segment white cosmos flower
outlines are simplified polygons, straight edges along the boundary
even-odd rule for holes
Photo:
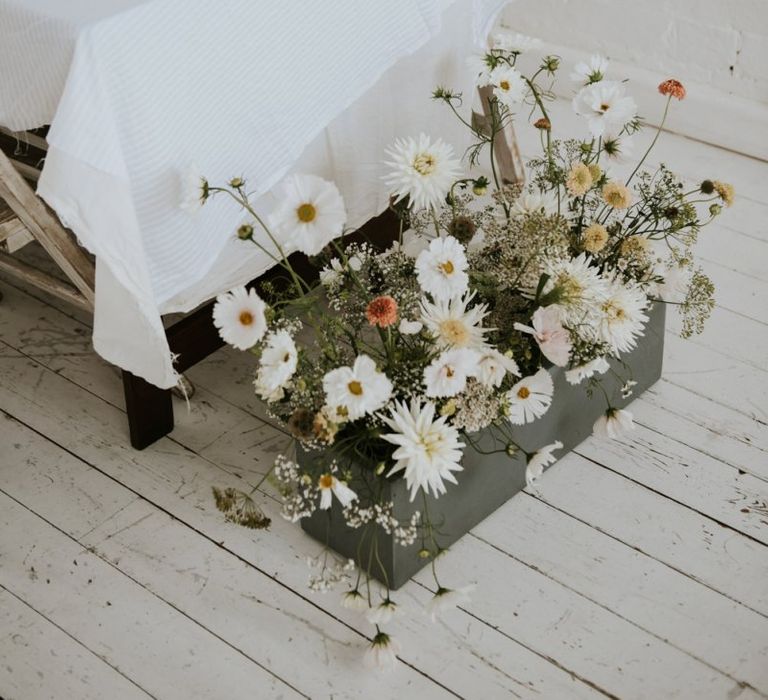
[[[383,439],[397,446],[392,457],[397,461],[387,475],[387,477],[403,470],[412,503],[420,487],[427,495],[431,490],[435,498],[447,491],[444,482],[458,483],[452,473],[464,470],[460,463],[464,444],[459,439],[459,432],[447,422],[447,417],[436,418],[436,405],[428,400],[423,406],[418,398],[412,398],[409,406],[404,403],[396,403],[388,416],[382,416],[383,421],[395,432],[381,435]]]
[[[195,165],[190,165],[178,172],[179,190],[179,208],[188,213],[194,214],[201,209],[208,195],[208,184]]]
[[[556,366],[567,366],[572,348],[570,333],[560,324],[561,313],[557,305],[544,307],[539,307],[532,316],[532,327],[519,323],[514,323],[514,328],[523,332],[531,334],[536,341],[543,355]]]
[[[489,84],[491,68],[488,63],[487,54],[472,54],[466,59],[466,63],[473,76],[475,83],[478,87],[483,87]]]
[[[554,387],[552,378],[548,371],[542,368],[533,375],[524,378],[519,381],[507,392],[506,397],[508,405],[507,412],[507,418],[513,425],[520,425],[531,422],[545,414],[551,404]]]
[[[587,120],[589,130],[595,138],[600,138],[605,133],[617,133],[637,115],[637,105],[633,99],[625,95],[625,89],[622,83],[615,81],[601,81],[582,88],[573,99],[572,105],[575,112]]]
[[[633,417],[630,411],[619,409],[615,409],[611,408],[596,420],[593,427],[593,436],[615,439],[634,429]]]
[[[399,324],[398,327],[399,332],[404,335],[413,335],[418,333],[422,330],[423,326],[422,322],[416,321],[411,321],[406,319],[402,319]]]
[[[603,135],[602,144],[602,151],[605,155],[607,159],[607,170],[612,165],[621,166],[631,162],[634,152],[634,140],[632,135],[607,133]]]
[[[344,593],[341,600],[341,604],[343,608],[356,611],[363,611],[369,609],[368,600],[360,593],[358,589],[353,589]]]
[[[221,338],[227,343],[240,350],[248,350],[261,340],[266,332],[267,324],[265,316],[266,305],[260,298],[254,289],[247,290],[243,285],[217,297],[213,310],[213,323],[218,330]]]
[[[385,374],[377,369],[375,361],[367,355],[358,355],[352,367],[340,367],[330,371],[323,377],[323,386],[326,396],[326,403],[333,408],[345,408],[350,422],[383,408],[392,395],[393,385]]]
[[[391,671],[397,666],[398,660],[397,656],[400,652],[401,648],[398,642],[389,635],[383,632],[378,632],[374,638],[364,657],[364,662],[367,667],[385,671]]]
[[[378,606],[369,608],[366,617],[369,622],[374,625],[383,625],[389,623],[397,612],[397,605],[388,598],[381,602]]]
[[[330,262],[330,264],[322,268],[319,274],[320,283],[327,287],[331,287],[337,284],[341,280],[343,272],[343,266],[339,258],[333,258]]]
[[[468,378],[476,375],[481,354],[475,350],[467,348],[454,348],[443,352],[424,369],[423,377],[426,387],[425,396],[430,397],[453,397],[465,390]]]
[[[422,300],[420,306],[422,320],[429,331],[435,338],[439,347],[446,348],[463,348],[467,347],[478,349],[485,346],[484,334],[486,330],[482,328],[482,322],[487,313],[487,306],[483,304],[476,305],[468,309],[467,307],[473,298],[474,294],[462,297],[455,297],[449,300],[439,300],[432,302],[426,299]]]
[[[286,330],[280,330],[270,335],[261,354],[260,365],[254,384],[257,394],[263,399],[269,402],[278,400],[283,397],[284,390],[297,368],[298,360],[298,351],[292,338]]]
[[[511,208],[512,215],[524,215],[541,212],[551,215],[557,212],[558,206],[556,194],[553,190],[548,192],[539,192],[523,194],[517,198]]]
[[[573,368],[565,372],[565,377],[569,384],[576,385],[580,384],[585,378],[590,378],[596,374],[603,374],[609,370],[610,366],[607,360],[603,357],[598,357],[582,365]]]
[[[332,240],[341,235],[346,218],[346,213],[343,199],[336,185],[317,176],[296,174],[288,177],[281,184],[276,194],[278,205],[270,217],[270,223],[280,238],[307,255],[316,255]]]
[[[347,508],[352,502],[358,498],[357,494],[344,483],[329,472],[320,476],[318,486],[321,495],[319,509],[324,510],[331,508],[332,501],[332,497],[335,493],[343,508]]]
[[[500,64],[491,71],[489,78],[489,84],[493,86],[493,95],[498,98],[500,103],[510,108],[515,107],[522,103],[528,89],[527,84],[517,69],[511,66],[504,64]]]
[[[570,327],[578,327],[597,318],[597,306],[607,297],[608,285],[600,276],[597,268],[591,265],[591,259],[585,252],[576,258],[558,260],[545,265],[545,272],[550,276],[545,289],[545,294],[557,286],[562,294],[557,301],[557,307],[561,314],[561,322]]]
[[[406,197],[410,197],[410,206],[415,210],[440,207],[454,182],[460,175],[460,161],[454,157],[453,148],[440,139],[432,142],[428,136],[422,133],[418,139],[398,139],[392,148],[386,151],[391,160],[385,163],[394,169],[385,178],[386,185],[393,187],[398,202]]]
[[[433,239],[428,248],[420,253],[416,260],[415,266],[418,282],[422,290],[430,294],[436,299],[447,300],[464,294],[468,286],[468,276],[466,272],[468,265],[464,248],[458,240],[451,236]]]
[[[651,296],[656,296],[663,301],[677,303],[682,302],[685,296],[691,277],[691,272],[690,268],[680,266],[674,263],[670,265],[657,264],[654,269],[654,274],[663,277],[663,282],[653,285],[649,290]]]
[[[539,48],[543,44],[541,39],[518,33],[510,33],[502,32],[494,35],[492,46],[493,49],[502,51],[520,53]]]
[[[430,239],[423,235],[419,234],[412,230],[404,231],[402,245],[400,248],[404,255],[412,259],[416,259],[420,253],[428,248],[430,243]]]
[[[478,365],[476,378],[483,385],[489,387],[499,387],[502,383],[508,373],[516,376],[520,375],[519,367],[514,359],[505,355],[494,349],[487,349],[482,352]]]
[[[588,61],[583,61],[576,64],[573,71],[570,75],[570,79],[575,82],[587,85],[604,80],[608,69],[609,61],[604,57],[598,54],[593,54]]]
[[[637,336],[641,336],[648,317],[645,311],[648,305],[647,297],[639,287],[625,285],[617,278],[611,282],[606,296],[600,304],[599,337],[609,345],[613,354],[617,355],[630,350],[636,346]]]
[[[455,589],[451,589],[440,587],[430,600],[426,607],[426,611],[432,621],[436,622],[441,615],[445,612],[460,605],[468,603],[470,599],[470,594],[474,589],[475,585],[470,585]]]
[[[557,441],[541,448],[529,457],[525,473],[527,487],[531,488],[534,482],[543,474],[544,468],[555,462],[557,458],[552,455],[552,451],[562,449],[563,445],[561,441]]]

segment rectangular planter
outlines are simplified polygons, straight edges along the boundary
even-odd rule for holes
[[[525,487],[526,458],[521,453],[512,459],[504,453],[484,455],[467,446],[462,463],[465,470],[456,474],[458,485],[447,484],[447,493],[438,498],[428,497],[429,515],[439,533],[437,540],[442,548],[448,547]],[[546,414],[529,425],[515,427],[513,433],[520,447],[530,452],[560,439],[564,446],[556,455],[561,457],[591,435],[594,422],[606,409],[605,397],[599,389],[587,395],[586,381],[576,387],[567,382],[562,368],[553,367],[549,370],[554,380],[554,399]],[[622,382],[611,371],[602,376],[602,384],[614,407],[621,408],[656,382],[661,376],[664,338],[665,304],[656,304],[650,311],[645,334],[632,352],[612,364],[623,379],[630,378],[637,382],[631,397],[625,400],[621,395]],[[363,529],[350,529],[344,521],[338,502],[334,499],[332,509],[317,512],[301,521],[304,531],[343,556],[355,559]],[[431,561],[419,557],[420,540],[408,547],[400,546],[377,526],[378,549],[390,588],[397,589]],[[394,502],[394,515],[401,521],[408,521],[414,511],[421,510],[423,502],[419,495],[412,504],[403,478],[394,478],[386,484],[383,497]],[[484,451],[502,448],[488,431],[482,431],[473,437]],[[374,566],[370,574],[381,580],[386,577]],[[367,569],[367,560],[361,568]]]

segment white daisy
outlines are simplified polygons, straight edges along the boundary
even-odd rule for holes
[[[333,258],[328,265],[322,268],[319,274],[320,283],[327,287],[333,287],[341,281],[343,273],[343,266],[339,258]]]
[[[383,407],[389,400],[392,394],[393,386],[385,374],[377,369],[375,361],[367,355],[358,355],[352,367],[340,367],[330,371],[323,377],[323,386],[326,396],[326,403],[333,408],[345,408],[349,420],[354,421]]]
[[[307,255],[316,255],[332,240],[341,235],[346,218],[346,213],[343,199],[336,185],[317,176],[296,174],[288,177],[281,184],[276,194],[278,205],[270,217],[270,223],[280,238]]]
[[[266,305],[253,288],[249,290],[241,286],[217,297],[213,310],[213,323],[218,330],[221,338],[227,343],[240,350],[248,350],[261,340],[266,332],[267,324],[265,313]]]
[[[609,345],[613,354],[617,355],[630,350],[636,346],[637,336],[641,336],[648,317],[644,310],[648,307],[648,300],[640,287],[624,285],[618,278],[610,283],[607,294],[600,304],[599,337]]]
[[[209,185],[205,178],[201,174],[195,165],[190,165],[178,172],[179,202],[178,207],[187,213],[194,214],[200,210],[207,198]]]
[[[545,414],[551,404],[554,387],[552,378],[548,371],[542,368],[535,374],[524,378],[517,382],[506,394],[507,404],[507,418],[513,425],[520,425],[531,422]]]
[[[366,614],[366,617],[369,622],[374,625],[383,625],[389,623],[397,612],[397,605],[388,598],[381,602],[378,606],[370,608]]]
[[[343,608],[356,611],[361,611],[368,610],[369,606],[367,598],[360,593],[358,589],[353,589],[344,593],[341,600],[341,604]]]
[[[298,352],[295,344],[290,334],[283,329],[270,335],[261,354],[260,365],[254,384],[257,394],[263,399],[269,402],[275,401],[282,398],[284,390],[297,368],[298,360]]]
[[[556,288],[559,292],[556,304],[561,314],[561,322],[568,327],[580,326],[596,316],[596,308],[607,295],[608,285],[600,276],[597,268],[591,265],[591,259],[586,253],[582,253],[577,258],[563,259],[548,263],[545,267],[545,272],[550,276],[544,291],[547,293]]]
[[[651,296],[656,296],[663,301],[668,302],[678,303],[682,302],[684,298],[691,279],[691,270],[687,267],[683,267],[673,263],[669,265],[657,264],[654,268],[654,274],[663,277],[663,282],[651,286],[649,292]]]
[[[462,348],[467,347],[479,349],[485,346],[484,334],[486,329],[482,329],[482,322],[487,313],[487,306],[483,304],[476,305],[471,308],[466,308],[474,296],[474,293],[467,296],[433,302],[423,299],[420,305],[421,317],[426,327],[436,340],[439,347],[446,348]]]
[[[412,259],[416,259],[420,253],[428,248],[431,240],[426,236],[419,234],[412,230],[409,230],[403,233],[403,240],[402,244],[399,248],[403,254]]]
[[[383,439],[397,446],[392,455],[396,462],[387,476],[403,471],[407,486],[410,490],[410,500],[413,501],[420,487],[427,494],[431,491],[436,498],[447,490],[444,481],[458,483],[452,473],[464,470],[460,463],[464,444],[459,439],[459,432],[447,422],[447,417],[436,418],[436,405],[428,400],[423,406],[419,399],[413,398],[408,406],[404,403],[396,403],[388,416],[382,416],[382,420],[396,432],[381,435]]]
[[[607,360],[603,357],[598,357],[582,365],[573,368],[565,372],[565,377],[568,382],[573,385],[577,385],[587,378],[590,378],[596,374],[603,374],[609,370],[610,366]]]
[[[601,81],[582,88],[573,99],[572,105],[575,112],[587,120],[589,130],[595,138],[599,138],[605,133],[617,133],[637,115],[637,105],[633,99],[625,95],[625,89],[622,83],[615,81]]]
[[[515,360],[501,353],[494,349],[487,349],[482,352],[478,365],[476,378],[482,384],[488,387],[499,387],[502,383],[508,373],[516,376],[520,375],[519,368]]]
[[[436,299],[447,300],[464,294],[468,286],[468,276],[466,272],[468,265],[464,248],[452,235],[434,239],[426,250],[422,251],[417,257],[415,265],[418,283],[423,290],[431,295]]]
[[[423,377],[426,387],[425,396],[430,397],[452,397],[462,392],[466,387],[467,379],[475,375],[477,371],[480,355],[477,351],[467,348],[457,348],[445,351],[434,360],[424,369]]]
[[[539,48],[543,43],[541,39],[517,33],[509,33],[504,32],[493,35],[492,49],[508,52],[520,53]]]
[[[383,632],[378,632],[374,638],[364,657],[364,662],[367,667],[387,671],[393,670],[397,665],[398,661],[397,654],[400,653],[401,648],[398,642],[389,635]]]
[[[553,190],[546,192],[536,192],[523,194],[517,198],[511,208],[511,214],[523,216],[529,214],[542,212],[550,215],[556,213],[558,208],[557,196]]]
[[[599,437],[615,439],[634,429],[633,417],[630,411],[619,409],[615,409],[611,408],[598,418],[595,422],[593,428],[593,436]]]
[[[532,316],[532,327],[516,322],[514,328],[523,332],[531,334],[536,341],[543,355],[556,366],[567,366],[572,346],[570,334],[562,325],[560,319],[562,315],[557,305],[544,307],[539,307]]]
[[[335,494],[343,508],[347,508],[352,502],[358,498],[357,494],[347,486],[345,482],[339,480],[333,474],[327,473],[320,476],[318,483],[318,487],[321,495],[319,509],[324,510],[331,509],[332,497]]]
[[[387,154],[391,159],[385,163],[394,169],[385,179],[386,184],[393,188],[398,202],[406,197],[410,197],[410,206],[415,210],[440,207],[454,182],[460,175],[460,161],[454,157],[453,148],[440,139],[432,142],[428,136],[422,133],[417,140],[410,138],[406,140],[398,139]]]
[[[515,107],[522,103],[528,89],[528,86],[521,74],[514,67],[504,64],[500,64],[491,71],[489,78],[489,84],[493,86],[493,93],[500,103],[510,108]]]
[[[527,485],[530,489],[533,484],[543,473],[545,467],[555,462],[557,458],[552,455],[552,451],[562,449],[563,445],[559,440],[553,443],[543,447],[531,455],[528,459],[525,476]]]
[[[593,54],[587,62],[580,62],[576,64],[573,71],[570,75],[570,79],[575,82],[587,85],[599,82],[604,80],[608,69],[609,61],[604,57],[598,54]]]
[[[423,326],[422,322],[416,321],[411,321],[406,319],[402,319],[399,324],[398,327],[399,332],[404,335],[413,335],[418,333],[422,330]]]
[[[451,589],[440,587],[430,600],[426,607],[426,611],[432,621],[436,622],[441,615],[445,612],[460,605],[468,603],[470,599],[470,594],[474,589],[475,585],[470,585],[455,589]]]

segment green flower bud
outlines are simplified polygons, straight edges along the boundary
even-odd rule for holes
[[[230,180],[229,185],[233,188],[240,188],[244,186],[245,185],[245,181],[241,178],[239,177],[235,177]]]
[[[237,233],[238,238],[242,240],[248,240],[252,238],[254,231],[253,227],[249,224],[243,224],[238,228]]]

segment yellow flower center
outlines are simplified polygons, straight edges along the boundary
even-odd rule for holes
[[[455,373],[454,369],[450,366],[446,366],[446,374],[447,378],[451,378],[453,377]]]
[[[413,162],[413,167],[420,175],[424,176],[432,174],[436,168],[437,164],[434,156],[428,153],[422,153],[417,155]]]
[[[527,387],[523,386],[518,390],[517,394],[520,399],[527,399],[530,395],[530,391]]]
[[[603,305],[603,310],[607,317],[612,321],[624,321],[626,317],[626,313],[623,308],[610,301]]]
[[[439,326],[440,334],[450,345],[459,346],[466,345],[469,339],[469,334],[467,328],[461,321],[453,319],[442,321]]]
[[[602,103],[600,106],[600,111],[604,113],[610,109],[610,104],[606,103]]]
[[[333,485],[333,476],[330,474],[323,474],[319,480],[319,484],[320,488],[325,489],[330,489]]]
[[[350,393],[356,396],[359,396],[363,394],[363,388],[360,382],[356,380],[353,380],[348,383],[348,389]]]
[[[289,352],[286,352],[283,358],[283,362],[287,363],[290,359],[291,356]]]
[[[510,89],[510,84],[507,80],[504,80],[500,81],[499,86],[502,90],[507,91]]]
[[[239,320],[241,324],[245,326],[249,326],[253,324],[254,318],[250,311],[244,310],[239,315]]]
[[[452,262],[449,260],[439,264],[439,268],[443,271],[444,274],[449,275],[453,273],[455,268]]]
[[[304,223],[309,223],[313,221],[316,217],[317,213],[316,209],[314,205],[310,203],[303,203],[297,208],[296,213],[299,220]]]

